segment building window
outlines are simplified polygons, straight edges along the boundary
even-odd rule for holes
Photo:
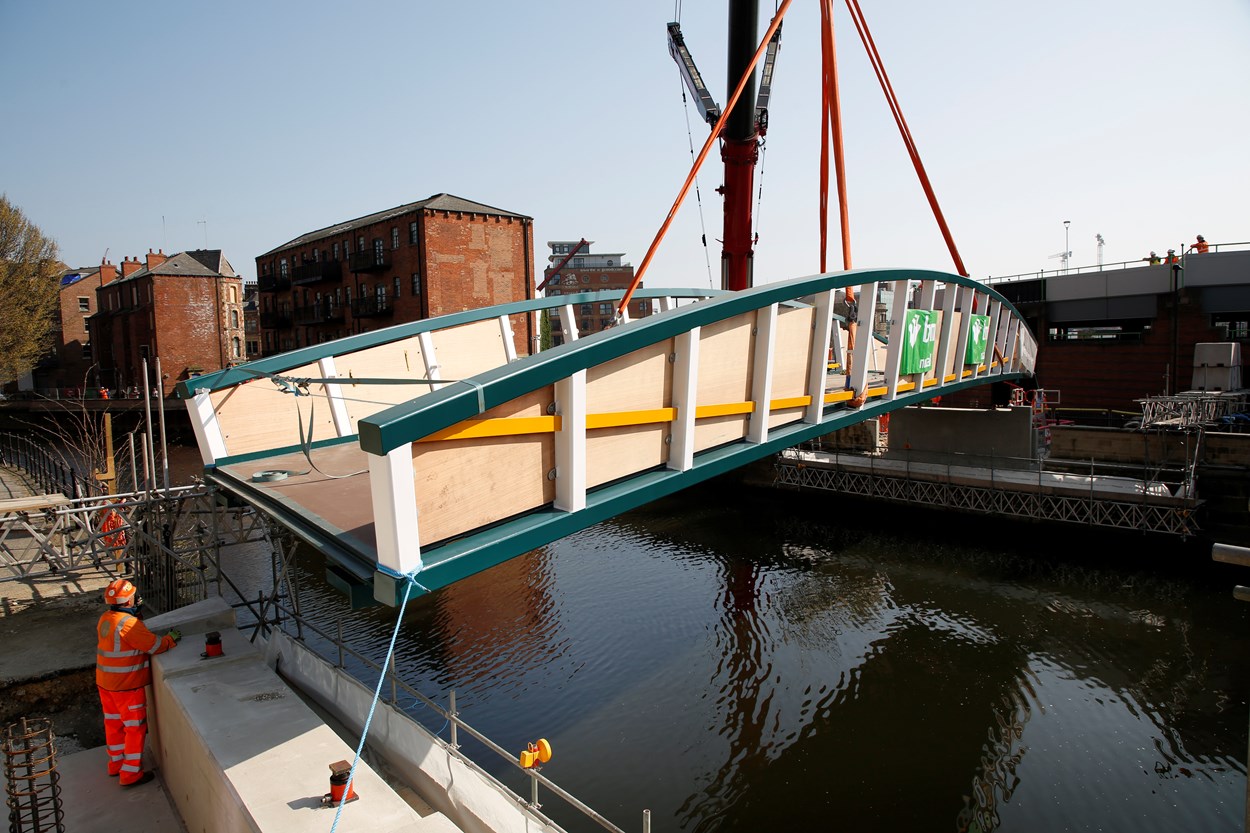
[[[584,266],[585,262],[585,258],[575,257],[573,260],[572,265],[575,267],[580,267]]]
[[[593,304],[582,304],[580,308],[581,314],[588,315],[593,312]]]
[[[320,262],[319,257],[319,249],[314,247],[313,252],[313,262]]]
[[[343,241],[343,252],[345,257],[351,253],[350,243],[349,239]]]
[[[590,280],[590,276],[586,275],[583,275],[581,279],[581,283],[584,284],[589,284]]]
[[[609,276],[605,274],[606,275],[601,275],[601,283],[605,283],[605,284],[609,282]]]
[[[611,314],[611,303],[599,303],[599,315],[607,315]]]
[[[418,243],[418,221],[412,221],[409,225],[409,231],[410,243],[414,245]]]
[[[613,260],[612,259],[608,259],[606,264],[609,268],[610,267],[616,266]]]
[[[401,279],[399,276],[395,276],[393,280],[393,294],[395,298],[399,298],[401,291]]]
[[[334,242],[332,250],[333,254],[333,261],[340,261],[340,245],[338,242]]]
[[[350,305],[352,301],[352,286],[345,287],[345,299],[347,304]]]
[[[548,295],[551,296],[558,296],[562,294],[562,290],[557,287],[549,290]]]
[[[92,349],[90,343],[86,343],[82,345],[82,359],[92,359]]]
[[[239,315],[238,310],[232,309],[230,311],[230,324],[231,328],[237,329],[239,326]]]
[[[237,337],[232,338],[232,356],[237,359],[241,357],[241,340]]]
[[[90,312],[90,300],[88,296],[78,296],[78,307],[80,312]]]
[[[285,278],[289,276],[288,267],[288,263],[286,258],[281,258],[279,268],[279,273],[280,277]]]
[[[238,292],[237,287],[231,285],[228,289],[228,294],[229,302],[233,304],[238,302]]]
[[[374,261],[375,265],[381,265],[385,262],[384,257],[384,244],[382,238],[375,238],[373,242],[374,256]]]
[[[396,227],[392,227],[391,232],[391,248],[394,250],[399,248],[400,244],[400,238],[399,229]]]
[[[366,249],[366,240],[364,236],[359,236],[357,241],[358,245],[357,251],[360,253],[364,253]]]
[[[421,285],[419,273],[412,273],[411,278],[411,283],[412,287],[411,294],[418,297],[421,293]]]

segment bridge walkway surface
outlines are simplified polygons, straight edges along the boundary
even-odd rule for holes
[[[1037,345],[1017,310],[992,289],[960,276],[928,271],[875,269],[823,274],[723,294],[707,290],[643,290],[658,313],[578,339],[575,308],[619,297],[620,291],[557,296],[420,321],[297,350],[180,383],[210,482],[271,515],[329,557],[328,579],[359,603],[399,604],[407,593],[429,592],[624,511],[834,430],[956,390],[1031,374]],[[554,313],[565,343],[529,356],[517,356],[513,318]],[[880,310],[872,330],[857,339],[856,309]]]

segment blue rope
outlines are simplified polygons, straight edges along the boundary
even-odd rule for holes
[[[350,794],[356,770],[380,696],[381,689],[386,675],[386,668],[390,666],[403,616],[409,596],[409,588],[405,587],[404,597],[401,603],[395,627],[388,648],[386,659],[383,664],[379,679],[350,771],[348,780],[343,793],[344,797]],[[414,585],[427,593],[431,592],[416,580],[416,570],[403,575],[409,585]],[[330,833],[335,833],[346,801],[342,801],[337,807]]]

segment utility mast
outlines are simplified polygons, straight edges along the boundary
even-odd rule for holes
[[[1101,267],[1103,263],[1105,241],[1103,237],[1099,232],[1095,235],[1097,246],[1097,265]]]
[[[722,239],[722,287],[731,290],[747,289],[753,282],[753,247],[751,197],[760,139],[767,131],[767,109],[780,35],[779,28],[767,47],[757,99],[754,73],[749,80],[722,131],[722,158],[725,168],[723,184],[717,189],[724,199],[724,229]],[[758,0],[729,0],[727,100],[731,95],[755,55],[758,33]],[[704,83],[684,42],[678,22],[668,24],[670,53],[678,65],[685,83],[694,97],[705,120],[714,125],[721,112]]]

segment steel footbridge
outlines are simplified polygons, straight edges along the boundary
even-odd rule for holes
[[[1033,370],[1037,344],[1015,308],[992,288],[953,274],[907,269],[876,269],[821,274],[738,291],[644,289],[633,296],[650,301],[654,314],[578,339],[574,312],[581,304],[620,300],[621,291],[542,298],[419,321],[293,351],[180,383],[206,467],[206,479],[224,492],[267,513],[326,555],[329,580],[359,603],[398,604],[406,594],[432,591],[620,513],[821,435],[958,389],[1022,377]],[[546,315],[563,331],[564,344],[519,356],[512,331],[523,317]],[[855,306],[868,311],[886,302],[886,321],[874,336],[854,339]]]

